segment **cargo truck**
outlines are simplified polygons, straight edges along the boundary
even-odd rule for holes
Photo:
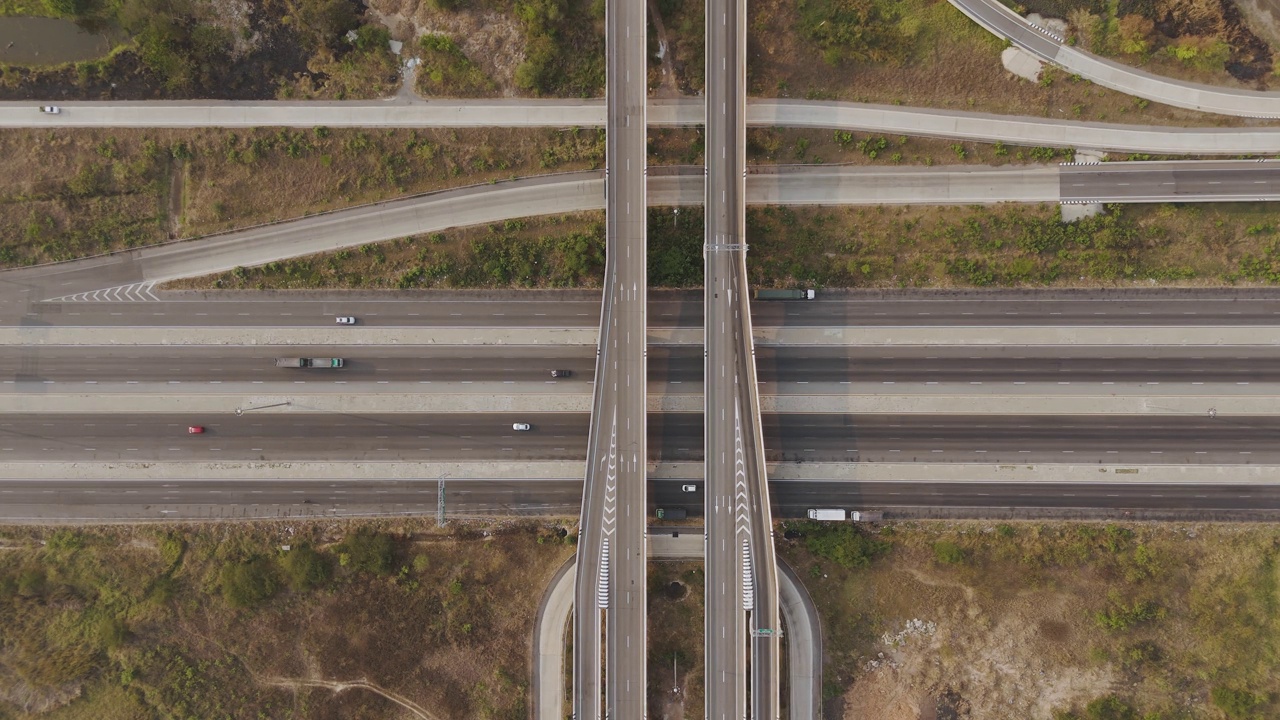
[[[811,300],[815,298],[816,294],[815,290],[811,289],[803,290],[767,290],[763,289],[754,291],[753,297],[757,300]]]
[[[659,508],[656,512],[657,519],[676,520],[684,520],[687,516],[687,511],[683,508]]]
[[[808,509],[808,519],[823,521],[842,521],[846,520],[846,511],[842,509]]]
[[[849,518],[854,522],[878,522],[883,520],[883,511],[852,511]]]
[[[317,368],[339,368],[343,367],[343,359],[339,358],[277,358],[275,363],[276,367]]]

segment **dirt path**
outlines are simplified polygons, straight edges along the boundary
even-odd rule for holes
[[[174,158],[170,173],[170,183],[167,212],[167,230],[169,238],[173,239],[179,236],[180,223],[184,212],[185,205],[184,198],[186,166],[183,160]]]
[[[677,82],[675,68],[671,58],[672,54],[671,46],[660,14],[655,0],[648,0],[648,11],[658,38],[662,65],[660,72],[660,83],[653,93],[653,97],[666,98],[680,97],[680,91]]]
[[[419,705],[408,699],[395,693],[383,689],[365,680],[339,681],[332,681],[303,678],[263,678],[262,682],[267,685],[296,689],[304,687],[319,687],[331,689],[336,693],[352,689],[360,689],[376,693],[408,710],[423,720],[439,720]]]

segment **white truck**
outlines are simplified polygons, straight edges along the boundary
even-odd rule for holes
[[[841,521],[850,520],[854,522],[875,522],[883,520],[883,511],[853,511],[847,512],[843,509],[809,509],[808,514],[809,519],[821,521]]]

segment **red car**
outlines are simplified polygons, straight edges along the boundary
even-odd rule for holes
[[[187,430],[188,434],[202,434],[205,432],[205,428],[202,426],[189,426]]]

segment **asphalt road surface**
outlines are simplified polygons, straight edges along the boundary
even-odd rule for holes
[[[244,461],[567,460],[585,459],[588,420],[586,414],[452,414],[429,415],[247,414],[240,416],[138,415],[0,415],[0,458],[7,462],[66,461]],[[809,462],[961,462],[1193,464],[1280,464],[1280,417],[1010,416],[788,414],[764,416],[765,448],[768,461]],[[649,460],[697,462],[703,460],[703,422],[700,414],[654,413],[648,414]],[[530,422],[532,431],[513,431],[514,422]],[[206,427],[205,434],[187,434],[190,424]]]
[[[237,293],[233,296],[158,292],[165,302],[26,302],[26,296],[14,300],[12,275],[0,272],[0,298],[14,302],[0,302],[0,324],[27,327],[60,326],[333,327],[337,315],[357,316],[362,325],[393,327],[597,327],[602,305],[599,292],[510,291],[479,294],[448,292],[422,293]],[[976,326],[1081,325],[1274,325],[1280,323],[1280,290],[1246,289],[1235,291],[1185,289],[1181,290],[1135,291],[1023,292],[1019,291],[853,292],[819,290],[813,301],[752,301],[752,325],[759,327],[898,326],[971,325]],[[702,292],[652,292],[647,307],[651,327],[701,327],[704,315]]]
[[[437,479],[387,480],[363,478],[356,480],[170,480],[137,481],[65,480],[0,480],[0,520],[76,520],[341,516],[363,514],[435,514],[437,507]],[[1127,511],[1137,518],[1280,517],[1280,485],[1101,484],[777,482],[771,484],[772,505],[777,518],[798,518],[814,507],[893,510],[913,507],[926,516],[997,517],[1020,513],[1027,517],[1044,516],[1042,511],[1091,513],[1112,511],[1117,518]],[[533,515],[569,516],[577,512],[583,494],[581,481],[450,480],[446,480],[446,511],[449,517]],[[651,481],[650,507],[684,507],[694,518],[703,514],[702,493],[683,493],[680,488],[687,480]]]
[[[520,348],[518,353],[501,346],[443,347],[345,346],[306,348],[136,346],[132,347],[30,346],[0,351],[0,380],[13,385],[39,384],[41,393],[65,384],[139,383],[294,382],[320,383],[393,382],[543,381],[556,384],[590,383],[595,375],[594,351],[589,347],[553,346]],[[1101,381],[1124,382],[1280,382],[1280,349],[1261,347],[1217,348],[1070,347],[1030,348],[992,346],[971,348],[867,347],[763,347],[756,350],[759,381],[767,383],[896,382],[974,382]],[[701,347],[657,347],[649,348],[648,377],[650,385],[701,384],[704,375]],[[311,371],[274,367],[276,356],[322,356],[344,357],[343,369]],[[570,371],[569,377],[551,378],[552,369]]]
[[[1061,200],[1068,202],[1165,202],[1213,193],[1225,200],[1250,201],[1273,200],[1280,189],[1280,163],[1271,162],[1239,163],[1204,162],[1179,165],[1152,163],[1093,164],[1062,167],[1059,179]]]

